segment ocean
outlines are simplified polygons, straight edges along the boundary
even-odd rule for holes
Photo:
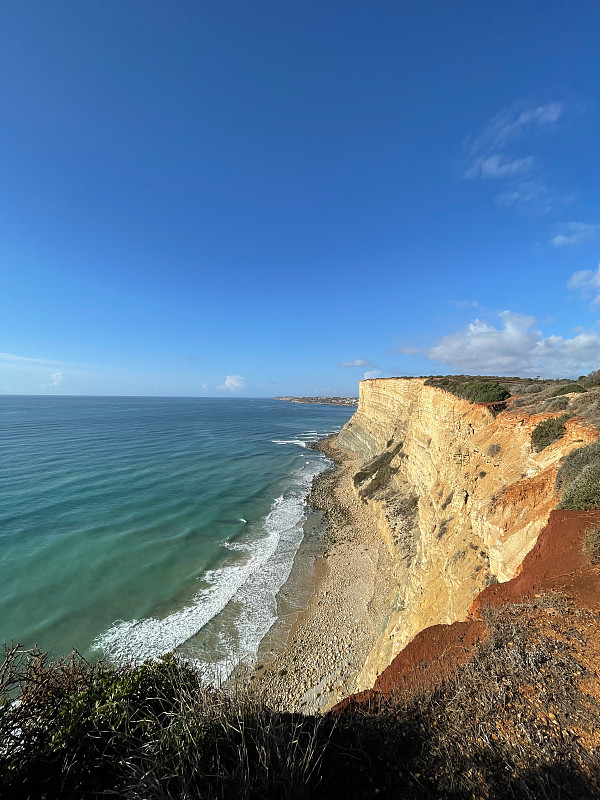
[[[60,657],[75,648],[87,657],[140,661],[175,649],[226,674],[239,660],[251,658],[277,616],[277,595],[288,576],[310,515],[304,500],[314,477],[329,467],[331,462],[307,445],[339,429],[352,416],[353,408],[295,404],[267,399],[90,397],[4,397],[0,397],[0,493],[0,644],[15,641],[28,648],[34,644]]]

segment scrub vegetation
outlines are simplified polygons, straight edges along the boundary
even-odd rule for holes
[[[361,497],[366,498],[371,496],[380,489],[388,485],[390,477],[399,470],[391,466],[391,462],[399,454],[404,444],[401,442],[394,447],[385,451],[374,458],[361,468],[354,476],[353,481],[355,486],[360,488],[360,493]]]
[[[555,490],[560,498],[558,509],[582,511],[600,509],[600,440],[591,444],[573,451],[565,458],[557,474],[555,485]]]
[[[584,393],[588,391],[583,385],[571,383],[560,387],[555,391],[553,393],[552,397],[557,397],[563,395],[574,393]]]
[[[539,452],[559,439],[565,434],[566,430],[564,423],[570,416],[565,414],[557,418],[553,418],[542,421],[533,429],[531,436],[532,445],[536,452]]]
[[[435,376],[427,379],[424,384],[438,387],[470,402],[487,402],[491,403],[502,402],[510,397],[511,393],[506,387],[501,385],[497,378],[462,376]]]
[[[585,532],[582,545],[584,553],[589,559],[592,564],[596,565],[600,564],[600,527],[595,526],[590,528]]]
[[[117,668],[104,664],[92,665],[77,655],[65,662],[54,662],[41,652],[10,648],[0,672],[5,703],[0,715],[0,778],[3,799],[20,800],[109,796],[150,800],[269,798],[332,800],[378,796],[386,798],[588,798],[597,797],[600,775],[598,756],[586,743],[600,724],[599,703],[580,687],[590,676],[572,644],[586,625],[596,624],[590,611],[571,607],[560,595],[484,612],[490,636],[476,649],[473,659],[437,685],[393,696],[332,716],[308,716],[280,713],[266,707],[257,694],[204,687],[193,669],[170,654],[156,663]],[[570,637],[556,636],[555,619],[568,620]],[[15,688],[20,690],[20,703],[11,702]]]

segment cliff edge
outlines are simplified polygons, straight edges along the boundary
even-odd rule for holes
[[[466,620],[471,606],[483,590],[511,580],[535,544],[557,502],[554,486],[559,463],[568,453],[598,439],[600,432],[578,416],[565,421],[565,435],[537,453],[531,444],[531,433],[540,422],[560,416],[555,411],[532,414],[509,402],[505,411],[490,403],[472,403],[417,378],[392,378],[361,381],[358,411],[340,432],[337,443],[363,460],[354,478],[354,491],[386,545],[392,562],[388,617],[357,681],[359,688],[368,689],[406,646],[424,629]]]

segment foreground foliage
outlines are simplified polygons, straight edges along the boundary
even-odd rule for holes
[[[11,650],[0,672],[4,692],[21,685],[21,704],[6,704],[0,716],[0,785],[6,798],[76,798],[102,795],[151,800],[190,798],[311,798],[322,800],[372,797],[409,798],[597,798],[600,775],[596,739],[600,718],[597,700],[582,691],[582,683],[593,677],[571,642],[582,643],[586,626],[597,633],[598,618],[559,599],[536,599],[535,603],[486,612],[490,635],[471,661],[438,686],[373,704],[372,709],[322,717],[307,717],[270,711],[256,696],[202,687],[194,670],[171,655],[156,663],[119,669],[105,665],[91,665],[78,656],[56,664],[37,651]],[[560,619],[562,635],[553,625]]]
[[[67,662],[53,662],[39,650],[23,651],[12,647],[0,672],[6,702],[0,717],[0,785],[6,798],[76,797],[104,792],[127,798],[287,798],[310,797],[321,754],[314,746],[323,719],[298,717],[270,712],[246,694],[243,699],[201,684],[197,672],[171,654],[144,665],[118,668],[102,663],[94,666],[76,654]],[[7,693],[18,685],[22,688],[18,704],[8,702]]]

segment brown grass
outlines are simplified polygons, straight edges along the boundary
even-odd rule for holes
[[[21,705],[6,704],[0,714],[0,779],[3,797],[17,800],[110,796],[150,800],[173,798],[310,798],[316,800],[345,800],[355,798],[503,798],[579,800],[597,798],[600,790],[600,714],[598,678],[588,650],[598,639],[599,617],[591,612],[575,607],[562,596],[551,596],[484,612],[489,634],[470,660],[434,690],[424,685],[418,690],[382,699],[367,708],[333,718],[275,713],[257,697],[244,692],[227,693],[202,685],[192,670],[171,656],[142,670],[90,665],[79,657],[55,664],[37,651],[10,650],[0,675],[5,693],[21,682]]]
[[[582,548],[586,556],[592,564],[596,565],[600,564],[600,526],[595,526],[590,528],[585,532],[582,544]]]

